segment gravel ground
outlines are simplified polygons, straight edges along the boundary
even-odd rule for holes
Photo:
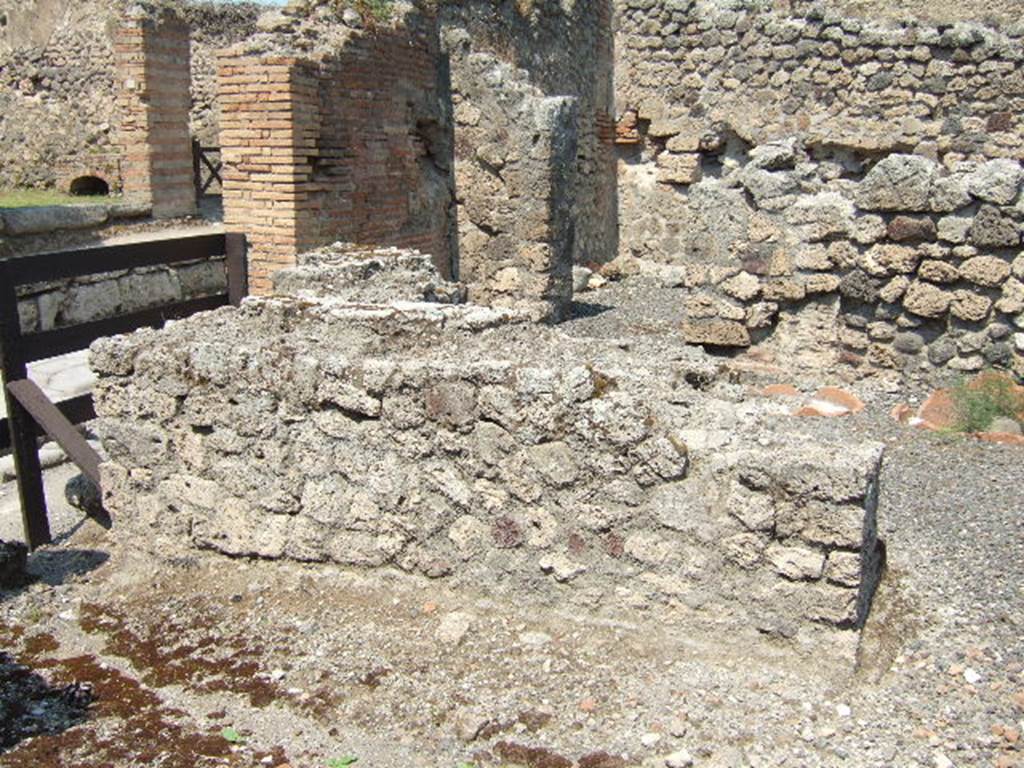
[[[158,561],[131,543],[86,522],[61,545],[33,554],[31,567],[40,580],[15,592],[0,593],[0,674],[14,663],[33,675],[34,694],[54,702],[20,727],[49,732],[0,751],[0,766],[337,766],[356,756],[359,766],[526,766],[533,768],[617,768],[621,766],[1002,766],[1024,765],[1024,641],[1020,611],[1024,581],[1024,508],[1018,483],[1024,450],[903,428],[887,417],[892,404],[924,392],[895,390],[891,379],[868,378],[849,386],[869,404],[865,412],[835,420],[808,419],[806,430],[886,443],[879,525],[887,544],[888,568],[859,647],[850,633],[823,634],[814,654],[800,653],[782,641],[740,633],[717,637],[677,616],[624,613],[618,622],[561,613],[522,601],[511,605],[398,574],[352,574],[335,568],[229,559],[204,553]],[[566,327],[571,333],[624,336],[646,323],[653,332],[670,332],[675,307],[646,298],[634,307],[592,313]],[[722,359],[730,393],[746,382],[792,381],[806,391],[837,382],[812,374]],[[93,698],[82,723],[64,691],[75,682]],[[621,300],[622,286],[586,297],[591,307]]]

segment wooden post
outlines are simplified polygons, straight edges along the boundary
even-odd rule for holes
[[[6,387],[8,383],[27,378],[27,366],[24,359],[16,288],[10,272],[10,260],[0,261],[0,359],[9,427],[22,512],[23,526],[27,545],[33,550],[52,541],[47,515],[42,473],[32,417]]]
[[[201,157],[202,151],[200,143],[197,139],[193,138],[191,142],[192,151],[193,175],[196,199],[198,205],[203,193],[201,174]]]
[[[228,296],[230,304],[237,307],[248,293],[247,244],[245,235],[241,233],[227,233],[225,237]]]

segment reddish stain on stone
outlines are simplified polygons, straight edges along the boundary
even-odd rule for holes
[[[515,548],[521,546],[525,539],[524,535],[520,527],[515,520],[508,516],[503,516],[494,521],[492,534],[495,544],[498,548],[505,549]]]
[[[624,540],[622,536],[612,533],[607,536],[604,543],[607,554],[614,558],[621,558],[624,553]]]
[[[530,747],[514,743],[502,741],[496,744],[494,748],[495,753],[502,759],[508,762],[528,768],[572,768],[573,761],[548,749],[541,747]]]
[[[586,550],[586,542],[580,534],[573,532],[568,537],[567,545],[570,553],[576,555],[580,554]]]
[[[624,758],[618,755],[613,755],[603,751],[597,751],[581,756],[578,761],[578,768],[626,768],[629,764]]]

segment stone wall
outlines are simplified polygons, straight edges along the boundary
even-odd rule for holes
[[[612,0],[595,0],[583,3],[566,0],[538,0],[531,2],[475,0],[441,4],[440,19],[443,28],[465,31],[476,53],[491,55],[525,74],[530,84],[546,96],[569,96],[577,99],[579,132],[573,212],[576,225],[573,248],[575,263],[604,263],[616,254],[618,233],[615,179],[613,57]]]
[[[881,446],[844,440],[836,445],[793,432],[800,425],[764,401],[737,418],[736,403],[690,387],[689,380],[713,391],[716,367],[699,351],[674,341],[635,339],[632,345],[571,338],[555,328],[530,324],[522,313],[472,305],[424,303],[425,299],[457,300],[458,287],[443,288],[427,259],[413,254],[341,254],[320,253],[307,265],[277,273],[278,295],[189,318],[159,332],[144,331],[95,343],[92,353],[100,427],[110,460],[102,469],[105,501],[118,523],[165,553],[192,546],[239,556],[330,562],[361,568],[394,568],[518,600],[539,600],[607,615],[664,605],[719,624],[738,620],[784,636],[806,636],[815,627],[855,627],[864,618],[878,574],[875,513]],[[382,303],[381,285],[399,286],[398,303]]]
[[[838,12],[855,17],[875,20],[884,19],[932,24],[951,24],[959,22],[977,22],[995,26],[1012,25],[1020,22],[1020,7],[1017,0],[973,0],[968,3],[957,0],[823,0],[789,0],[791,6],[796,8],[809,7],[817,4]]]
[[[225,167],[223,187],[226,225],[250,235],[250,286],[255,293],[268,290],[272,272],[294,262],[298,252],[340,239],[364,243],[414,246],[434,256],[443,272],[451,269],[452,208],[450,122],[445,105],[435,25],[412,11],[393,25],[362,29],[360,21],[282,16],[280,27],[221,58],[219,74],[222,111],[222,157]],[[298,42],[305,34],[323,43],[322,50]],[[314,34],[324,24],[333,36],[326,43]]]
[[[1023,27],[1008,27],[1004,32],[968,24],[945,27],[876,24],[823,11],[820,6],[803,16],[773,12],[769,4],[752,0],[729,4],[715,0],[617,0],[617,108],[621,116],[633,112],[653,140],[699,139],[705,129],[722,122],[746,142],[758,144],[799,134],[813,145],[863,151],[874,155],[896,151],[916,151],[940,158],[949,152],[1020,158],[1024,144],[1018,117],[1024,105]]]
[[[577,222],[574,207],[577,191],[578,101],[572,97],[547,97],[527,80],[526,74],[488,53],[475,51],[470,33],[460,28],[448,28],[442,42],[448,52],[455,125],[454,129],[458,232],[457,275],[470,286],[470,299],[477,303],[520,307],[547,319],[559,319],[568,313],[572,297],[572,265]]]
[[[0,187],[55,187],[66,192],[71,179],[97,174],[115,191],[121,188],[118,137],[117,81],[113,38],[120,18],[128,2],[101,0],[9,0],[2,11],[8,22],[0,27],[0,141],[6,148],[0,170]],[[206,143],[216,144],[216,111],[211,99],[215,70],[214,59],[217,48],[235,43],[252,33],[260,7],[253,3],[231,4],[194,2],[172,4],[182,12],[192,28],[192,131]]]
[[[55,250],[52,244],[40,246],[36,241],[36,237],[65,232],[82,232],[89,236],[96,237],[94,230],[108,224],[117,222],[148,218],[152,211],[147,205],[138,205],[121,202],[109,204],[88,204],[68,206],[36,206],[21,208],[0,209],[0,257],[5,258],[10,255],[21,255],[44,249]]]
[[[108,318],[153,307],[225,293],[227,288],[225,266],[222,258],[200,262],[187,262],[169,267],[150,267],[95,274],[78,278],[32,284],[19,287],[19,315],[22,333],[34,333]]]
[[[220,110],[217,101],[217,57],[221,52],[258,33],[257,19],[267,8],[256,3],[189,2],[180,10],[191,31],[191,92],[190,133],[205,146],[219,146]]]
[[[923,156],[892,154],[877,162],[837,165],[792,140],[761,145],[732,158],[719,177],[684,183],[660,153],[650,165],[645,185],[632,191],[645,211],[623,227],[624,240],[638,244],[631,251],[666,282],[690,289],[684,300],[688,318],[682,330],[687,341],[721,347],[744,347],[756,343],[792,348],[792,340],[771,337],[792,334],[801,314],[814,327],[804,331],[817,339],[801,339],[802,350],[787,349],[811,365],[844,362],[868,367],[899,368],[909,373],[935,366],[970,372],[990,365],[1024,371],[1024,258],[1021,254],[1022,210],[1017,201],[1024,171],[1015,160],[951,161],[943,166]],[[686,201],[677,221],[666,221],[663,213],[673,197]],[[714,161],[700,151],[692,153],[697,168]]]
[[[755,4],[623,2],[619,3],[618,71],[621,251],[631,257],[672,267],[661,276],[690,290],[684,334],[691,342],[735,348],[760,343],[813,358],[812,365],[842,361],[870,367],[976,369],[990,365],[1024,370],[1024,286],[1020,259],[1022,211],[1019,196],[1024,138],[1017,118],[1024,99],[1023,51],[1019,34],[963,25],[931,29],[920,25],[884,26],[816,10],[794,17]]]
[[[0,164],[0,188],[23,186],[53,186],[57,181],[54,164],[91,165],[89,158],[116,152],[116,126],[112,40],[107,23],[111,16],[101,8],[104,3],[87,1],[79,3],[23,2],[6,9],[5,44],[0,51],[0,142],[4,147],[4,162]],[[106,177],[112,188],[120,188],[120,177]]]
[[[226,293],[227,283],[223,258],[198,262],[186,262],[166,267],[150,267],[109,272],[19,286],[19,316],[23,333],[33,333],[107,318],[156,306]],[[88,259],[89,249],[103,240],[103,227],[138,227],[141,219],[151,224],[149,207],[116,203],[107,205],[49,206],[0,210],[0,259],[14,259],[27,255],[59,250],[76,250],[82,258]]]

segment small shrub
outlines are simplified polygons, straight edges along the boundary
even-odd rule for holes
[[[1024,417],[1024,388],[1019,387],[1008,375],[996,373],[984,373],[969,382],[962,383],[953,389],[951,393],[956,414],[956,429],[966,432],[981,432],[987,430],[995,419],[1002,417],[1020,420]]]
[[[393,10],[393,0],[353,0],[352,7],[361,14],[366,21],[371,22],[384,22],[390,20]]]

